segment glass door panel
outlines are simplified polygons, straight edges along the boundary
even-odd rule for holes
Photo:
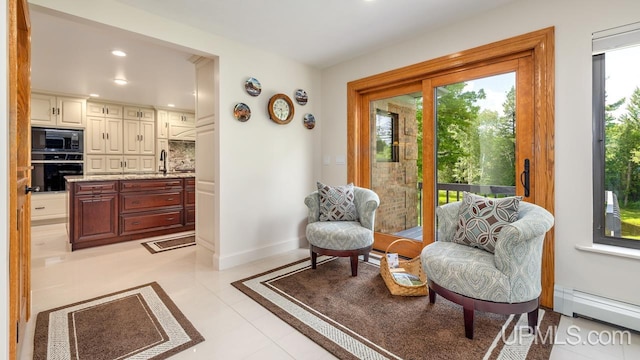
[[[483,196],[500,197],[515,195],[515,184],[516,180],[515,165],[516,106],[515,97],[515,71],[496,75],[444,85],[436,87],[436,124],[437,134],[436,149],[438,205],[461,200],[463,191],[475,193]]]
[[[376,212],[375,230],[376,234],[376,248],[386,251],[386,245],[397,238],[422,239],[421,214],[422,203],[421,198],[422,170],[421,166],[422,144],[422,93],[418,91],[412,93],[369,101],[370,127],[370,164],[371,188],[380,196],[380,205]],[[379,238],[384,238],[388,241],[379,244]]]

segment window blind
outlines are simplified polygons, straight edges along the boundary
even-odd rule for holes
[[[640,44],[640,22],[596,32],[592,34],[592,47],[593,55],[600,54],[610,50],[636,45]]]

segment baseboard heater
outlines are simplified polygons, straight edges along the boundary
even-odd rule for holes
[[[583,316],[640,332],[640,306],[611,299],[559,286],[555,286],[554,291],[554,311],[555,311],[567,316]]]

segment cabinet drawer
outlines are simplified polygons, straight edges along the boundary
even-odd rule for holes
[[[187,178],[183,181],[185,181],[185,187],[188,188],[195,188],[195,178]]]
[[[147,231],[159,230],[174,227],[178,227],[182,226],[182,220],[183,214],[182,210],[177,210],[175,211],[170,211],[157,213],[153,213],[122,215],[120,227],[121,231],[121,235],[127,235]]]
[[[182,191],[174,191],[176,192],[152,193],[145,193],[141,194],[137,193],[133,193],[121,194],[121,200],[122,212],[125,212],[154,209],[160,209],[168,207],[182,206]]]
[[[64,218],[67,216],[66,209],[66,196],[65,192],[60,194],[54,194],[50,196],[47,194],[33,194],[31,198],[31,220],[39,220],[60,218]]]
[[[117,181],[102,181],[100,182],[79,182],[75,183],[75,195],[91,194],[112,193],[117,191]]]
[[[141,191],[168,190],[176,189],[177,190],[181,189],[183,185],[182,179],[169,179],[165,180],[154,180],[120,181],[120,191],[124,192]]]

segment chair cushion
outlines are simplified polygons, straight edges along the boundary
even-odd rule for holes
[[[455,243],[437,241],[430,244],[423,249],[421,255],[421,262],[427,278],[441,286],[456,293],[469,297],[488,301],[511,303],[532,300],[516,298],[512,292],[508,277],[494,266],[494,255],[483,250]]]
[[[359,222],[349,221],[325,222],[319,222],[309,223],[306,228],[306,236],[309,243],[320,248],[335,250],[352,250],[364,248],[373,244],[373,231],[361,226]]]
[[[319,221],[358,221],[358,215],[355,203],[354,185],[351,183],[344,186],[330,186],[317,181],[320,206],[320,210]]]
[[[503,198],[492,199],[465,192],[464,191],[462,203],[459,208],[457,229],[452,240],[453,242],[482,249],[493,253],[495,250],[495,246],[500,230],[506,225],[510,224],[518,219],[518,208],[522,197],[518,196]]]

